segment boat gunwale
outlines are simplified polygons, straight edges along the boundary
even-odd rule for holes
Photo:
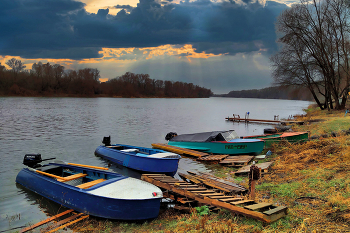
[[[304,131],[306,132],[289,132],[292,133],[297,133],[293,135],[283,136],[282,136],[285,132],[278,133],[274,134],[268,134],[256,135],[248,136],[244,136],[243,139],[248,139],[258,137],[262,137],[257,139],[263,140],[278,139],[280,139],[290,137],[298,136],[306,134],[308,134],[308,132]],[[269,136],[272,135],[279,135],[281,136],[271,137],[263,137],[265,136]]]
[[[132,153],[119,150],[114,150],[116,149],[110,148],[102,145],[98,147],[97,146],[96,151],[97,151],[101,148],[114,152],[116,152],[127,155],[132,156],[138,158],[142,158],[158,160],[177,160],[181,159],[181,156],[179,154],[173,153],[179,156],[177,157],[179,158],[160,158],[144,156],[140,156]],[[171,153],[173,152],[169,152],[161,150],[149,148],[145,148],[145,149],[152,150],[162,151],[158,153]],[[111,146],[119,145],[123,145],[121,144],[115,144]],[[144,147],[137,147],[139,148],[143,148]],[[137,148],[136,146],[135,148]]]
[[[84,189],[78,188],[74,186],[56,180],[40,174],[34,171],[27,168],[23,168],[20,172],[23,171],[29,173],[29,174],[34,176],[39,179],[44,179],[44,180],[62,187],[70,189],[73,191],[77,191],[77,192],[101,198],[109,199],[113,200],[114,199],[128,201],[134,201],[151,200],[156,199],[162,197],[153,197],[145,199],[132,199],[114,198],[106,196],[97,195],[90,192],[106,185],[117,182],[117,181],[126,179],[131,177],[128,177],[121,175],[122,177],[123,178],[116,181],[115,178],[103,181],[103,182],[91,187],[92,188]],[[27,186],[27,185],[21,183],[17,183],[32,191],[41,195],[39,192],[35,191]],[[49,197],[46,197],[55,202],[57,202],[55,200]],[[120,175],[120,174],[115,173],[115,174]],[[139,179],[134,179],[137,180]]]

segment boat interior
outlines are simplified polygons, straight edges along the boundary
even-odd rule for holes
[[[179,158],[180,156],[174,153],[162,151],[161,150],[146,148],[138,147],[138,148],[130,146],[118,145],[113,145],[109,146],[105,146],[112,149],[117,150],[121,152],[133,154],[137,156],[155,158]]]
[[[108,179],[116,178],[117,176],[106,173],[100,172],[96,172],[89,169],[85,169],[83,168],[75,170],[70,167],[66,167],[57,165],[45,165],[36,169],[36,171],[41,174],[61,182],[83,189],[87,189]]]

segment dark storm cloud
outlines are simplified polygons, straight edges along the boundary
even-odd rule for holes
[[[273,2],[268,2],[265,7],[256,2],[248,1],[243,6],[234,2],[214,3],[207,0],[198,0],[194,2],[184,1],[179,4],[170,3],[163,5],[154,0],[141,0],[134,9],[127,6],[118,6],[122,9],[116,16],[108,15],[108,9],[100,9],[97,14],[91,14],[85,11],[83,3],[71,0],[0,0],[0,55],[20,56],[26,58],[69,58],[74,59],[95,58],[100,56],[98,52],[102,47],[120,48],[125,47],[142,47],[157,46],[165,44],[181,44],[192,43],[199,53],[203,51],[216,54],[223,53],[234,54],[240,52],[258,51],[260,49],[274,50],[276,46],[275,42],[274,21],[279,12],[287,7],[286,5]]]
[[[120,9],[124,9],[129,12],[131,12],[131,10],[135,7],[133,7],[129,5],[118,5],[120,4],[117,5],[111,8]]]

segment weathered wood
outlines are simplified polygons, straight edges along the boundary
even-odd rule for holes
[[[220,161],[224,159],[230,155],[224,154],[226,155],[211,155],[204,157],[199,158],[196,160],[201,161],[209,162],[216,161]]]
[[[265,208],[274,205],[271,203],[260,203],[251,205],[248,206],[244,206],[244,208],[252,210],[257,210]]]
[[[222,165],[231,164],[233,166],[237,166],[246,165],[255,157],[253,156],[230,156],[224,159],[224,160],[219,163]]]
[[[180,186],[179,188],[192,191],[204,191],[208,189],[205,188],[196,187],[192,188],[191,187],[189,188]]]
[[[34,229],[49,222],[54,220],[58,218],[74,211],[75,210],[72,209],[65,211],[61,213],[47,219],[39,222],[31,226],[25,228],[20,231],[21,233],[29,231]]]
[[[226,199],[218,199],[225,202],[238,201],[240,201],[244,199],[242,198],[230,198]]]
[[[79,213],[81,214],[76,214],[71,216],[56,223],[50,226],[45,229],[41,230],[45,232],[46,232],[54,228],[58,227],[62,225],[79,217],[85,214],[83,213]]]
[[[215,196],[222,196],[222,193],[205,193],[200,195],[210,197]]]
[[[193,191],[191,192],[201,194],[208,193],[216,193],[214,191],[210,190],[206,190],[202,191]]]
[[[209,154],[192,150],[179,147],[167,145],[168,144],[155,143],[150,145],[154,148],[160,149],[176,153],[178,154],[187,156],[188,155],[196,157],[201,157],[208,156]]]
[[[271,215],[281,211],[283,211],[287,209],[287,207],[281,206],[276,206],[278,207],[262,212],[267,215]]]
[[[207,197],[196,194],[192,192],[177,188],[178,187],[171,186],[168,184],[163,183],[153,179],[146,176],[142,176],[142,180],[146,181],[153,184],[157,186],[179,194],[187,197],[197,201],[200,203],[207,205],[213,205],[217,207],[223,208],[233,212],[257,219],[266,222],[271,222],[271,220],[267,218],[265,217],[267,216],[262,213],[245,209],[244,208],[235,206],[228,203],[213,199],[211,199]]]
[[[254,203],[255,204],[257,203],[253,200],[243,200],[241,201],[229,202],[233,205],[249,205]]]
[[[273,162],[267,162],[263,163],[255,164],[256,166],[262,170],[262,172],[267,172],[267,169],[271,166]],[[235,172],[235,176],[237,174],[249,173],[250,171],[250,166],[252,165],[247,165],[249,166],[246,166],[242,168]]]
[[[89,215],[85,215],[87,216],[82,216],[82,217],[78,219],[68,223],[52,230],[46,233],[51,233],[66,227],[82,220],[89,217]]]
[[[239,193],[246,192],[246,189],[242,186],[240,186],[236,184],[228,182],[224,182],[223,180],[211,178],[209,175],[198,175],[195,173],[190,171],[186,171],[190,174],[187,174],[179,173],[180,177],[184,178],[182,179],[187,179],[194,183],[200,184],[200,183],[205,185],[205,186],[217,189],[227,193],[236,192],[234,193]]]
[[[96,179],[98,180],[94,180],[86,183],[81,184],[75,187],[77,187],[83,189],[87,189],[95,185],[104,181],[106,180],[104,179]]]
[[[227,197],[225,196],[221,196],[223,195],[219,196],[209,196],[210,198],[217,199],[221,199]]]
[[[86,176],[87,176],[87,174],[79,173],[77,174],[72,175],[64,177],[63,178],[65,179],[58,178],[57,181],[62,182],[70,181],[76,179],[82,178]]]

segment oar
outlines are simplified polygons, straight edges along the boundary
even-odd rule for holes
[[[41,171],[31,168],[29,168],[29,169],[34,171],[40,174],[44,175],[58,179],[66,181],[67,181],[69,180],[64,177],[59,176],[48,173]]]
[[[56,160],[55,162],[54,160],[54,163],[61,164],[71,165],[74,166],[83,167],[96,169],[105,170],[109,170],[109,168],[102,167],[96,166],[86,165],[80,164],[70,163],[64,162],[60,160]]]
[[[72,163],[66,163],[69,165],[78,166],[79,167],[83,167],[97,169],[105,170],[109,170],[109,168],[95,166],[87,165],[78,164]]]

